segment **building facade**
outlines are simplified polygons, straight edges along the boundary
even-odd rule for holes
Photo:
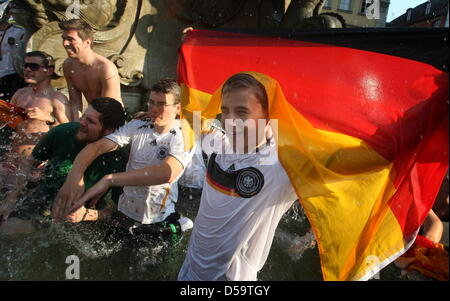
[[[390,0],[326,0],[322,12],[333,12],[338,13],[345,18],[348,28],[357,27],[386,27],[386,20],[388,13],[388,9],[390,4]]]
[[[428,0],[428,1],[417,6],[413,8],[409,8],[404,14],[398,17],[387,24],[388,27],[434,27],[438,28],[443,27],[448,27],[448,20],[449,0]]]

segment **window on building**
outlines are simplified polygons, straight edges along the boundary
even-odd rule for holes
[[[352,1],[350,0],[340,0],[339,4],[338,9],[346,11],[352,11]]]
[[[409,22],[411,20],[412,10],[411,8],[407,10],[406,22]]]
[[[329,9],[331,9],[331,4],[332,0],[326,0],[323,7]]]
[[[430,14],[431,8],[431,1],[428,1],[426,7],[425,15],[426,15]]]

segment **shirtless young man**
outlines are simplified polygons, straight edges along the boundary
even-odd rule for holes
[[[121,100],[120,80],[116,66],[108,59],[98,54],[92,49],[94,32],[90,26],[82,20],[78,19],[72,19],[58,23],[63,32],[62,34],[63,44],[68,56],[63,65],[63,69],[69,91],[72,121],[79,121],[79,114],[82,110],[82,96],[83,94],[88,104],[94,99],[100,97],[110,97],[118,100],[123,104]]]
[[[24,81],[32,86],[19,89],[13,96],[10,103],[25,109],[26,114],[30,118],[22,122],[17,128],[18,135],[14,140],[12,144],[12,151],[26,156],[30,154],[34,146],[39,140],[50,128],[62,123],[68,122],[68,100],[62,93],[55,91],[51,85],[51,80],[54,70],[54,62],[52,57],[44,52],[38,51],[33,51],[25,54],[24,69]]]

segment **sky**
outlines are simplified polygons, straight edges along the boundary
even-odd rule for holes
[[[420,4],[427,2],[427,0],[391,0],[390,3],[389,9],[388,11],[387,22],[389,22],[401,15],[405,13],[408,8],[413,8],[419,5]]]

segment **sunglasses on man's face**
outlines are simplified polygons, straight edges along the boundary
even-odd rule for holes
[[[42,67],[45,68],[45,66],[40,65],[36,63],[25,63],[24,66],[24,70],[28,68],[33,71],[37,71],[38,70]]]

